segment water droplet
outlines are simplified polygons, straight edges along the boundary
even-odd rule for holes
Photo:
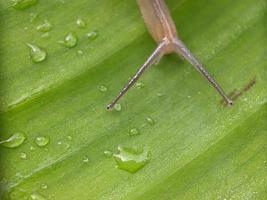
[[[119,112],[120,110],[121,112],[122,106],[121,108],[121,104],[117,103],[114,105],[114,109]]]
[[[106,92],[108,90],[106,86],[103,85],[99,87],[99,91],[104,92]]]
[[[164,94],[160,92],[159,93],[158,91],[157,96],[160,97],[164,96]]]
[[[80,28],[85,28],[86,26],[86,24],[84,20],[80,18],[79,17],[76,21],[77,26]]]
[[[68,135],[67,138],[70,142],[73,138],[71,137],[73,136]]]
[[[57,143],[58,145],[62,145],[62,141],[58,141]]]
[[[83,157],[83,162],[86,163],[88,163],[89,162],[89,158],[86,156]]]
[[[137,88],[140,89],[144,88],[145,84],[141,82],[137,82],[136,85]]]
[[[50,36],[50,35],[47,31],[45,34],[44,32],[41,36],[41,38],[49,38]]]
[[[30,150],[33,151],[36,149],[34,146],[30,146]]]
[[[140,133],[138,129],[136,128],[134,128],[130,130],[129,133],[130,136],[135,136],[140,135]]]
[[[43,136],[39,136],[35,138],[35,142],[37,146],[42,147],[46,146],[49,142],[51,140],[47,137]]]
[[[37,62],[36,63],[44,61],[47,55],[47,54],[45,49],[32,44],[28,44],[26,45],[30,48],[31,52],[30,50],[30,56],[33,62]]]
[[[14,134],[6,140],[0,142],[0,144],[1,144],[6,147],[10,148],[14,148],[19,146],[23,143],[26,138],[26,136],[22,133],[16,133]]]
[[[26,158],[27,160],[27,154],[25,152],[21,152],[20,154],[20,158],[25,160]]]
[[[12,7],[18,10],[21,10],[26,9],[34,5],[39,1],[37,0],[12,0],[13,4]]]
[[[77,36],[74,32],[71,32],[69,33],[65,36],[64,41],[62,41],[58,42],[64,45],[69,48],[72,48],[76,46],[78,41],[78,37]]]
[[[31,13],[29,14],[30,18],[30,22],[32,23],[33,22],[37,19],[38,15],[39,14]]]
[[[85,35],[87,36],[90,41],[91,39],[91,41],[96,39],[98,36],[98,31],[93,31],[89,32]]]
[[[113,153],[111,151],[107,150],[105,151],[104,152],[105,157],[109,158],[112,157]]]
[[[119,146],[118,148],[119,152],[118,154],[113,154],[113,156],[117,164],[117,167],[120,169],[125,170],[129,172],[134,173],[141,169],[142,168],[148,163],[150,158],[150,154],[147,150],[134,148],[131,148]]]
[[[45,190],[46,189],[48,188],[48,185],[44,183],[41,185],[41,188]]]
[[[153,126],[155,123],[155,121],[150,117],[146,117],[146,120],[149,125]]]
[[[32,193],[30,197],[31,197],[32,200],[45,200],[46,198],[42,195],[36,192],[34,193]]]
[[[83,51],[82,50],[78,50],[77,53],[79,55],[83,55]]]
[[[50,31],[53,27],[53,25],[47,20],[46,20],[41,24],[39,24],[36,28],[37,31],[42,32],[46,32]]]

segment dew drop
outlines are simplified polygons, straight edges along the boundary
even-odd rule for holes
[[[89,158],[86,156],[84,156],[83,159],[83,163],[88,163],[89,162]]]
[[[86,26],[86,24],[84,20],[80,18],[79,17],[76,21],[77,26],[80,28],[85,28]]]
[[[45,190],[46,189],[48,188],[48,185],[44,183],[42,185],[41,183],[41,188]]]
[[[130,130],[129,133],[130,136],[135,136],[140,135],[140,133],[138,129],[136,128],[134,128]]]
[[[163,93],[159,92],[157,94],[158,97],[163,97],[165,95]]]
[[[150,158],[150,154],[147,150],[134,148],[131,148],[119,146],[118,148],[119,152],[118,154],[113,154],[113,156],[116,162],[118,168],[129,172],[134,173],[141,169],[142,168],[148,163]]]
[[[98,37],[99,33],[98,35],[98,31],[92,31],[90,32],[89,32],[85,35],[87,36],[89,40],[93,41],[94,40]]]
[[[137,82],[136,84],[136,88],[139,89],[140,89],[144,88],[145,84],[141,82]]]
[[[106,92],[108,90],[106,86],[103,85],[99,87],[99,91],[102,92]]]
[[[78,39],[77,35],[73,32],[68,33],[65,37],[64,40],[65,41],[61,41],[58,43],[61,43],[66,46],[66,47],[71,48],[75,47],[77,45]]]
[[[33,151],[36,149],[34,146],[30,146],[30,150]]]
[[[26,136],[22,133],[16,133],[14,134],[6,140],[0,142],[0,144],[1,144],[6,147],[10,148],[14,148],[19,146],[23,143],[26,138]]]
[[[33,62],[38,63],[44,61],[47,55],[47,53],[45,49],[41,47],[39,47],[35,45],[31,44],[27,44],[27,45],[30,49],[30,56]]]
[[[51,140],[47,137],[43,136],[39,136],[35,138],[35,142],[37,146],[42,147],[46,146],[49,142]]]
[[[31,197],[32,200],[45,200],[46,198],[42,195],[36,192],[34,193],[32,193],[30,197]]]
[[[77,50],[77,54],[79,55],[83,55],[83,51],[81,50]]]
[[[67,138],[70,142],[73,138],[71,137],[73,136],[68,135]]]
[[[105,153],[104,154],[106,158],[111,158],[113,154],[111,151],[107,150],[103,152]]]
[[[24,160],[27,159],[27,154],[25,152],[21,152],[20,154],[20,158]]]
[[[30,22],[32,23],[33,22],[37,19],[38,15],[39,14],[31,13],[29,14],[30,18]]]
[[[153,126],[155,123],[155,121],[150,117],[146,117],[146,121],[149,125]]]
[[[49,38],[50,36],[49,32],[45,32],[47,33],[43,33],[41,36],[41,38]]]
[[[53,25],[47,20],[46,20],[41,24],[39,24],[36,28],[37,31],[42,32],[46,32],[50,31],[53,27]]]
[[[39,1],[37,0],[12,0],[13,4],[12,7],[18,10],[21,10],[26,9],[34,5]]]
[[[119,112],[119,110],[120,112],[122,108],[121,104],[117,103],[114,105],[114,109]]]

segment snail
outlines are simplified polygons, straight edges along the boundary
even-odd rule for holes
[[[136,0],[139,6],[144,20],[149,32],[158,45],[156,48],[141,67],[138,70],[134,75],[126,84],[119,93],[107,107],[108,109],[112,109],[119,99],[125,95],[125,94],[134,84],[141,76],[148,67],[160,60],[162,56],[172,53],[176,53],[180,56],[187,60],[198,72],[204,76],[223,98],[228,105],[232,105],[233,101],[228,97],[221,87],[212,77],[208,72],[200,61],[195,57],[178,36],[175,24],[171,16],[167,6],[164,0]]]

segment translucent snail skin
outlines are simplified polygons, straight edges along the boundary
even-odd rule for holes
[[[148,30],[158,45],[151,55],[148,58],[145,62],[138,70],[135,74],[127,83],[119,93],[114,99],[107,107],[108,109],[112,109],[117,102],[140,77],[149,66],[160,60],[162,56],[168,54],[172,53],[176,53],[190,62],[195,69],[202,74],[219,93],[223,97],[225,101],[228,105],[232,105],[233,101],[227,96],[221,87],[211,76],[207,71],[202,64],[191,52],[181,40],[178,36],[174,22],[166,5],[164,0],[137,0],[139,6]]]

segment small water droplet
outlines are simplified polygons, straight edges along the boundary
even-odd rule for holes
[[[160,92],[159,93],[158,91],[157,96],[160,97],[164,96],[164,94]]]
[[[150,154],[148,151],[143,149],[131,148],[119,146],[118,148],[119,152],[118,154],[113,154],[113,156],[117,164],[117,167],[120,169],[133,173],[135,173],[142,168],[149,162],[150,158]]]
[[[79,17],[76,21],[77,26],[80,28],[85,28],[86,26],[86,24],[84,20],[80,18]]]
[[[50,31],[53,27],[53,25],[47,20],[46,20],[41,24],[39,24],[36,28],[37,31],[42,32],[46,32]]]
[[[105,157],[109,158],[112,157],[113,153],[111,151],[107,150],[105,151],[104,152]]]
[[[89,158],[86,156],[83,157],[83,162],[86,163],[88,163],[89,162]]]
[[[78,50],[77,53],[79,55],[83,55],[83,51],[82,50]]]
[[[27,154],[25,152],[21,152],[20,154],[20,158],[25,160],[26,158],[27,160]]]
[[[68,135],[67,138],[70,142],[73,138],[71,137],[73,136]]]
[[[141,82],[137,82],[136,85],[137,88],[140,89],[144,88],[145,84]]]
[[[140,135],[140,133],[138,129],[136,128],[134,128],[130,130],[129,133],[130,136],[135,136]]]
[[[44,136],[39,136],[35,138],[35,142],[37,146],[42,147],[46,146],[48,144],[50,140],[48,137]]]
[[[192,97],[189,95],[186,97],[189,99]]]
[[[24,30],[28,30],[29,28],[28,27],[24,27]]]
[[[18,10],[21,10],[26,9],[34,5],[39,1],[37,0],[12,0],[13,4],[12,7]]]
[[[98,35],[98,31],[92,31],[90,32],[89,32],[85,35],[87,36],[89,40],[93,41],[94,40],[98,37],[99,33]]]
[[[74,32],[71,32],[69,33],[65,36],[64,41],[60,41],[58,42],[64,45],[69,48],[72,48],[76,46],[78,41],[78,37],[77,36]]]
[[[121,112],[122,106],[121,108],[121,104],[117,103],[114,105],[114,109],[119,112],[120,110]]]
[[[146,117],[146,120],[149,125],[153,126],[155,123],[155,121],[150,117]]]
[[[42,185],[41,183],[41,188],[45,190],[46,189],[48,188],[48,185],[44,183]]]
[[[32,193],[30,197],[31,197],[32,200],[45,200],[46,198],[42,195],[36,192],[34,193]]]
[[[45,38],[46,39],[50,37],[50,36],[49,32],[45,32],[47,33],[43,33],[41,36],[41,38]]]
[[[30,146],[30,150],[33,151],[36,149],[34,146]]]
[[[57,143],[58,145],[62,145],[62,141],[58,141]]]
[[[26,136],[22,133],[16,133],[14,134],[6,140],[0,142],[0,144],[1,144],[6,147],[10,148],[14,148],[19,146],[23,143],[26,138]]]
[[[36,46],[36,45],[31,44],[27,44],[27,45],[30,49],[30,56],[33,62],[39,63],[40,62],[44,61],[47,55],[46,50],[44,48]]]
[[[29,14],[30,18],[30,22],[32,23],[33,22],[37,19],[38,15],[39,14],[31,13]]]
[[[104,92],[106,92],[108,90],[106,86],[103,85],[99,87],[99,91]]]

